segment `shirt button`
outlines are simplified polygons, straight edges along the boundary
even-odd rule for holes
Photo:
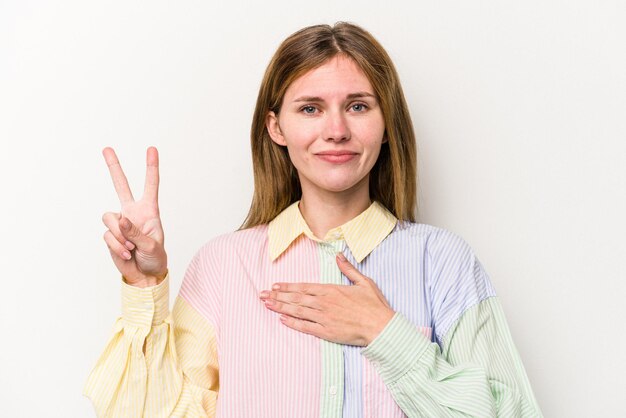
[[[330,387],[329,390],[330,395],[336,395],[337,391],[337,387],[333,385],[333,386]]]

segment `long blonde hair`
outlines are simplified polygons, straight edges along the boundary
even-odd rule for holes
[[[309,71],[320,66],[338,54],[342,54],[354,60],[366,74],[378,98],[384,119],[386,141],[382,146],[378,159],[370,173],[370,198],[382,204],[399,219],[415,221],[417,188],[416,147],[413,127],[397,72],[388,54],[372,35],[360,27],[350,23],[340,22],[333,25],[316,25],[301,29],[284,40],[269,63],[260,87],[251,128],[251,141],[254,177],[254,194],[249,212],[241,228],[248,228],[269,222],[288,206],[301,198],[301,190],[298,174],[290,159],[286,148],[272,141],[266,127],[266,119],[269,111],[279,114],[285,92],[292,82]]]

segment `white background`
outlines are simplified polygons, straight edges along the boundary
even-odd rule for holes
[[[544,1],[404,2],[269,1],[247,4],[210,1],[41,2],[0,0],[0,238],[1,301],[0,306],[0,417],[93,417],[92,405],[81,394],[86,378],[105,344],[119,310],[119,278],[102,239],[101,213],[119,208],[100,150],[107,145],[115,147],[138,198],[143,187],[145,148],[155,144],[162,154],[161,210],[167,238],[174,298],[187,264],[197,249],[212,236],[237,229],[247,213],[253,189],[248,129],[263,70],[281,40],[304,25],[348,20],[366,27],[386,46],[400,73],[418,137],[420,180],[420,221],[450,229],[467,239],[488,271],[501,298],[516,343],[544,415],[551,417],[626,417],[624,402],[626,290],[626,123],[626,9],[622,1]]]

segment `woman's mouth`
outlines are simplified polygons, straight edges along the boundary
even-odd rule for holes
[[[314,154],[321,159],[328,162],[333,163],[344,163],[349,161],[356,157],[358,154],[353,152],[347,151],[326,151]]]

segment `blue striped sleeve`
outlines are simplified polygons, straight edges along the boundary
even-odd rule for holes
[[[430,293],[432,325],[436,341],[441,344],[442,338],[466,310],[487,298],[495,295],[495,291],[487,274],[471,248],[461,237],[444,229],[435,229],[429,237],[426,248],[426,285]]]

